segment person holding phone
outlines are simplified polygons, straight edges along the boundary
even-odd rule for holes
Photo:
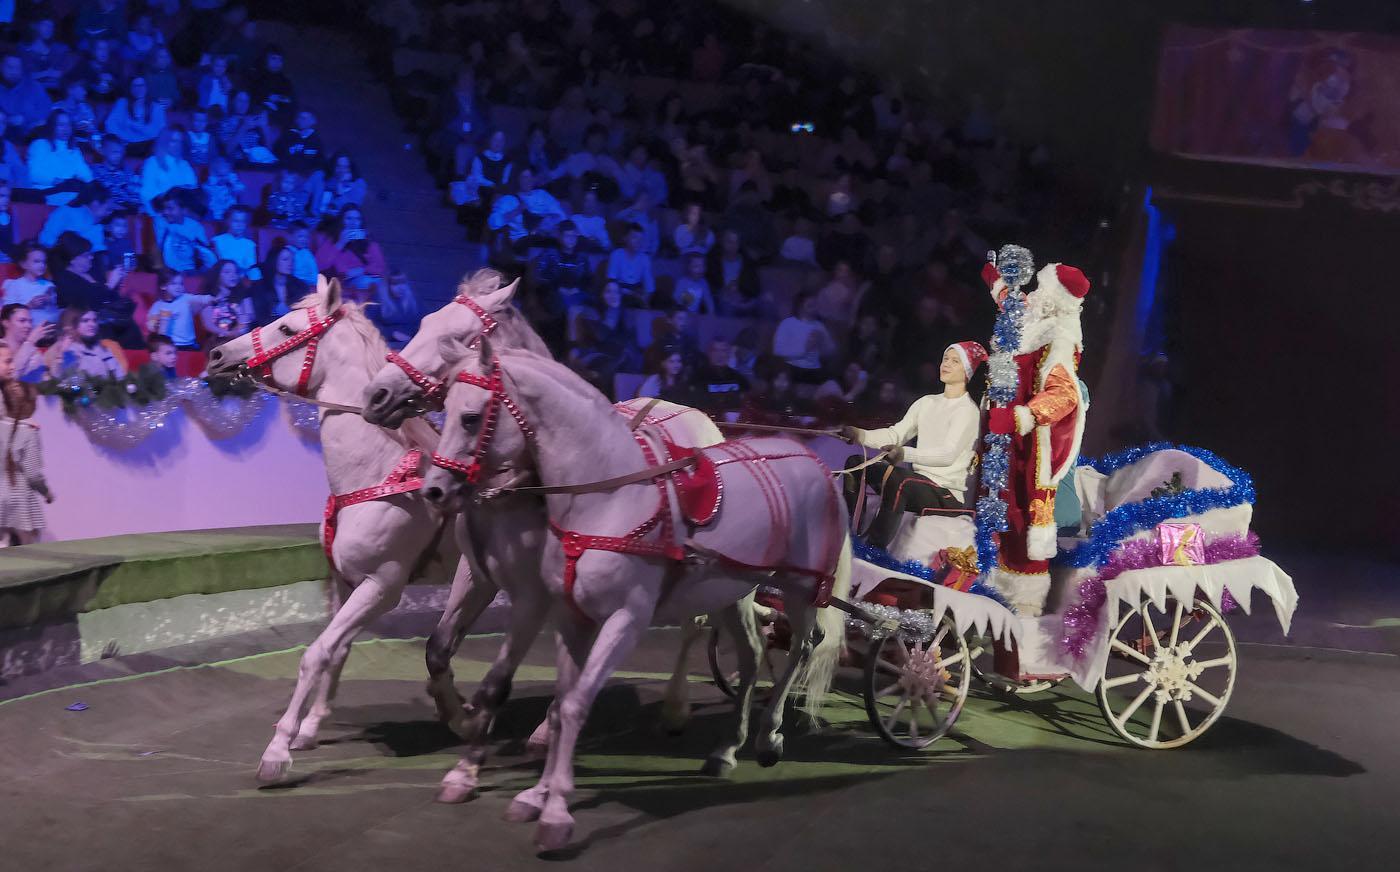
[[[100,338],[113,340],[125,349],[144,349],[144,341],[138,327],[133,319],[135,304],[119,292],[128,273],[120,266],[108,270],[101,281],[94,275],[94,254],[90,241],[69,230],[60,236],[55,252],[66,267],[56,273],[55,283],[61,306],[94,310],[98,313]]]
[[[316,258],[319,269],[326,274],[340,276],[352,290],[368,293],[387,273],[386,259],[378,243],[370,239],[364,227],[363,215],[359,207],[351,206],[342,211],[339,234],[335,240],[325,242],[317,252]]]
[[[30,310],[25,304],[6,304],[0,310],[0,344],[10,350],[15,370],[15,377],[22,381],[31,382],[41,381],[46,376],[46,368],[40,346],[52,340],[57,331],[56,323],[44,323],[35,328]]]

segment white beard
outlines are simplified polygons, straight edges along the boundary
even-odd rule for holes
[[[1082,335],[1080,321],[1081,301],[1058,289],[1036,290],[1027,297],[1020,341],[1016,354],[1029,353],[1053,343],[1063,343],[1075,349],[1082,348]]]

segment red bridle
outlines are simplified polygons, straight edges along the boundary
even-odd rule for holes
[[[445,401],[445,394],[452,380],[439,381],[425,374],[396,352],[391,352],[386,356],[386,360],[398,366],[412,382],[422,390],[425,404],[432,406],[439,406]],[[481,333],[469,344],[468,348],[474,348],[479,345],[481,338],[489,335],[497,328],[498,322],[477,303],[469,297],[463,294],[455,297],[453,301],[466,307],[478,317],[482,324]]]
[[[461,476],[469,483],[476,484],[481,479],[482,462],[493,438],[500,408],[504,407],[516,422],[527,441],[533,438],[533,430],[528,424],[519,408],[506,391],[499,359],[493,355],[489,374],[484,376],[464,371],[458,372],[452,381],[473,385],[491,392],[471,455],[467,461],[461,461],[446,457],[436,452],[431,455],[431,462],[435,465]],[[452,382],[442,382],[444,388]]]
[[[273,388],[279,388],[273,378],[271,363],[305,344],[306,353],[295,389],[296,394],[302,396],[306,395],[316,355],[320,337],[344,315],[344,308],[337,308],[324,319],[319,318],[314,307],[306,308],[310,326],[273,347],[264,351],[261,335],[261,328],[252,331],[251,336],[254,355],[246,361],[247,368],[255,376]]]

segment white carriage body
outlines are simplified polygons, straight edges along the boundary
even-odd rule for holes
[[[1038,617],[1018,616],[989,597],[955,590],[862,560],[855,561],[853,595],[871,592],[884,579],[897,578],[923,585],[933,592],[934,612],[951,616],[961,634],[971,631],[1017,646],[1023,673],[1035,675],[1069,674],[1080,686],[1092,691],[1104,674],[1109,651],[1109,637],[1125,605],[1131,610],[1150,600],[1160,608],[1169,597],[1186,604],[1203,597],[1219,610],[1226,590],[1241,610],[1249,615],[1255,589],[1270,598],[1282,630],[1287,634],[1298,599],[1291,578],[1266,557],[1251,556],[1204,565],[1163,565],[1125,571],[1105,583],[1106,594],[1093,636],[1084,644],[1082,656],[1072,656],[1064,639],[1063,611],[1078,601],[1080,583],[1099,574],[1097,569],[1052,564],[1052,586],[1046,613]],[[1104,475],[1087,466],[1076,470],[1075,487],[1084,512],[1079,536],[1060,539],[1061,552],[1086,544],[1093,523],[1115,508],[1152,497],[1152,492],[1178,473],[1183,489],[1229,488],[1234,482],[1194,455],[1172,448],[1147,454],[1137,462]],[[889,550],[897,560],[927,562],[942,548],[972,546],[974,524],[968,517],[909,517]],[[1198,524],[1206,536],[1246,536],[1253,508],[1244,504],[1171,519],[1171,523]],[[1156,527],[1135,533],[1118,545],[1157,538]]]

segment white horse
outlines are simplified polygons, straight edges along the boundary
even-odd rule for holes
[[[511,304],[519,282],[503,285],[500,273],[484,268],[461,281],[456,298],[441,309],[424,317],[412,341],[377,373],[364,392],[364,417],[368,422],[395,428],[440,398],[441,386],[453,374],[452,365],[444,355],[444,349],[476,342],[488,334],[495,348],[527,350],[549,358],[549,348]],[[671,443],[685,447],[703,447],[723,442],[723,435],[709,417],[699,410],[663,401],[641,398],[616,404],[616,409],[630,421],[638,420],[660,429]],[[662,707],[662,723],[669,732],[681,732],[690,715],[688,668],[689,651],[702,635],[701,624],[689,621],[682,623],[682,639]],[[453,621],[443,619],[441,639],[436,633],[429,643],[429,666],[437,699],[453,694],[451,670],[447,665],[473,615],[458,610]],[[757,625],[752,615],[715,616],[717,623],[746,627],[748,632],[757,633]],[[548,721],[542,723],[528,742],[532,751],[542,752],[546,744]],[[711,766],[705,771],[723,775],[724,767]],[[753,610],[751,596],[738,607]]]
[[[291,751],[315,748],[318,725],[328,715],[340,672],[354,639],[370,622],[396,605],[406,584],[415,578],[443,579],[449,566],[456,566],[448,607],[433,634],[428,663],[439,657],[444,667],[431,685],[441,717],[475,747],[485,745],[484,723],[470,719],[453,687],[449,671],[442,681],[456,633],[484,610],[498,591],[494,579],[528,578],[530,582],[511,585],[515,601],[502,658],[511,659],[513,638],[533,639],[547,614],[548,601],[538,584],[538,541],[532,554],[481,554],[473,547],[463,560],[458,557],[471,543],[496,541],[493,523],[522,531],[527,545],[531,529],[542,540],[544,526],[537,499],[507,498],[495,502],[489,517],[459,517],[454,530],[444,531],[448,519],[407,488],[402,493],[364,493],[368,498],[338,511],[328,548],[334,589],[347,585],[354,589],[303,656],[295,692],[261,760],[258,775],[263,782],[281,781],[291,763]],[[241,371],[250,364],[272,386],[330,404],[354,404],[388,350],[377,330],[356,305],[342,302],[339,283],[321,281],[318,290],[273,324],[220,346],[209,355],[211,376]],[[425,422],[415,421],[398,433],[370,425],[358,415],[329,410],[322,413],[320,435],[331,493],[350,494],[381,486],[397,472],[400,479],[416,478],[419,463],[403,463],[410,451],[432,452],[438,436]],[[473,563],[488,565],[488,571],[473,573]],[[318,694],[307,711],[311,692]]]
[[[601,687],[660,613],[672,619],[718,612],[751,592],[759,578],[782,589],[793,632],[793,653],[762,720],[756,746],[760,762],[770,766],[782,755],[781,721],[786,696],[800,680],[812,710],[819,706],[829,686],[843,640],[843,617],[836,609],[816,607],[826,594],[845,597],[850,583],[850,548],[842,498],[826,467],[800,444],[779,438],[737,440],[700,451],[695,480],[718,486],[718,496],[696,509],[666,477],[648,474],[668,450],[655,433],[636,434],[599,393],[561,363],[526,352],[504,352],[496,359],[485,339],[474,356],[465,345],[443,341],[446,356],[463,355],[463,370],[447,393],[446,420],[435,467],[424,476],[423,497],[446,506],[471,494],[476,480],[502,469],[532,469],[546,488],[623,478],[605,490],[554,491],[545,496],[553,535],[546,540],[542,569],[545,583],[559,603],[554,612],[558,634],[556,706],[549,714],[549,754],[540,783],[516,796],[506,815],[512,821],[540,820],[535,842],[543,850],[561,849],[572,836],[573,759],[580,729]],[[732,732],[711,758],[732,763],[734,752],[744,743],[759,654],[746,627],[734,627],[741,651],[740,683]],[[707,464],[717,477],[702,476]]]

